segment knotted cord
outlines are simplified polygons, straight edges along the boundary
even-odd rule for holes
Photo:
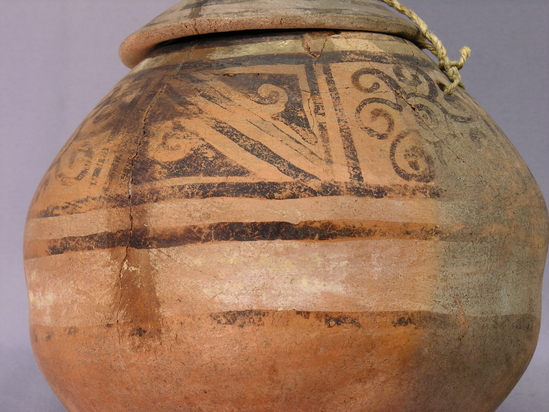
[[[381,1],[407,17],[420,28],[419,29],[425,40],[420,42],[420,46],[429,50],[439,61],[439,68],[443,71],[452,83],[445,88],[444,92],[450,95],[458,86],[465,88],[460,75],[459,71],[464,65],[467,59],[471,54],[471,49],[465,46],[460,49],[460,53],[461,57],[459,61],[454,61],[449,59],[446,48],[434,33],[429,30],[427,24],[413,11],[396,0],[379,0]]]

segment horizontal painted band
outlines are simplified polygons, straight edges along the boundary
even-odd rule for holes
[[[165,181],[152,183],[146,183],[135,186],[132,191],[132,206],[137,206],[177,200],[190,200],[214,198],[237,198],[275,200],[298,199],[325,197],[329,198],[347,196],[359,198],[404,200],[415,199],[439,199],[442,191],[439,187],[427,185],[373,185],[351,182],[324,182],[312,184],[291,181],[287,182],[269,182],[265,181],[249,182],[225,182],[189,183],[170,185]],[[73,210],[66,204],[52,206],[31,216],[33,218],[43,218],[83,213],[81,203],[89,203],[86,211],[107,208],[123,208],[128,206],[128,195],[115,195],[98,198],[86,198],[72,203],[80,205]],[[174,181],[179,179],[170,179]]]
[[[292,331],[297,336],[302,335],[304,330],[350,330],[359,332],[362,328],[364,334],[374,334],[381,337],[397,328],[407,328],[426,332],[443,329],[458,335],[466,334],[470,328],[499,330],[503,327],[531,335],[535,325],[539,323],[539,318],[528,313],[522,314],[504,314],[479,316],[467,315],[467,324],[463,324],[463,319],[453,313],[449,314],[423,310],[395,311],[375,311],[353,312],[251,309],[245,310],[183,314],[157,319],[155,323],[169,325],[166,335],[174,334],[174,327],[186,329],[203,330],[215,328],[219,330],[235,328],[241,329],[252,328],[258,330],[265,329],[267,333],[275,334],[279,331]],[[63,326],[55,326],[33,323],[31,327],[37,340],[50,341],[54,336],[58,339],[74,339],[79,336],[88,337],[91,329],[95,328],[100,329],[102,333],[122,328],[127,337],[152,335],[159,332],[158,330],[150,331],[151,324],[109,323],[85,326],[77,326],[70,324]],[[300,324],[300,329],[294,328],[295,324]]]
[[[329,241],[351,239],[398,239],[464,241],[474,238],[478,241],[479,235],[476,230],[462,226],[452,225],[441,226],[434,224],[375,221],[339,220],[328,220],[326,221],[305,221],[296,224],[282,221],[268,222],[221,222],[203,225],[193,225],[182,227],[125,230],[47,240],[29,240],[25,246],[25,259],[72,252],[121,247],[130,247],[136,249],[147,249],[168,248],[190,244],[235,241],[239,242],[284,240],[289,241]]]
[[[416,223],[460,224],[463,219],[454,217],[448,219],[440,215],[441,202],[434,199],[423,199],[405,200],[358,198],[343,196],[288,199],[212,198],[169,201],[137,205],[131,207],[94,210],[76,214],[28,219],[26,229],[26,240],[47,239],[55,239],[67,237],[78,237],[106,232],[112,232],[149,227],[182,227],[192,225],[201,225],[227,221],[254,222],[281,221],[295,223],[317,220],[365,220]],[[448,205],[453,209],[471,209],[472,204],[463,205],[452,203]]]

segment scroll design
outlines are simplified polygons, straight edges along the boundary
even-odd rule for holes
[[[361,68],[352,75],[352,82],[354,87],[368,96],[357,105],[355,112],[355,119],[362,130],[370,136],[379,140],[391,140],[389,156],[393,168],[396,174],[405,180],[426,183],[432,181],[435,176],[435,165],[434,158],[430,153],[439,149],[437,145],[450,136],[443,132],[435,134],[434,130],[442,130],[436,126],[451,122],[467,123],[472,121],[472,117],[458,114],[459,104],[456,98],[443,93],[441,89],[430,76],[417,66],[415,73],[406,75],[402,67],[396,64],[392,68],[392,75],[387,72],[373,67]],[[396,125],[395,116],[398,112],[398,118],[404,113],[412,113],[416,124],[408,124],[404,129]]]
[[[434,160],[432,156],[426,152],[425,148],[419,143],[420,139],[415,131],[400,133],[393,141],[390,148],[390,155],[391,163],[396,173],[405,180],[410,181],[414,181],[426,183],[432,181],[435,175],[434,170]]]

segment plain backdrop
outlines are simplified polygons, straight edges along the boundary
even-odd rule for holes
[[[0,412],[61,412],[65,410],[48,387],[35,363],[29,343],[27,318],[28,314],[21,248],[25,215],[33,193],[46,169],[63,144],[86,115],[128,70],[118,61],[117,48],[124,38],[176,2],[171,0],[0,0],[0,406]],[[446,45],[452,58],[457,58],[459,48],[465,44],[472,48],[473,54],[462,72],[467,89],[497,122],[517,148],[531,169],[547,199],[549,193],[549,0],[406,0],[406,4],[417,12]],[[537,350],[528,370],[498,412],[548,412],[549,406],[549,278],[544,284],[544,310],[542,330]]]

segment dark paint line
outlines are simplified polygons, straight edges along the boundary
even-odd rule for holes
[[[362,171],[358,158],[358,154],[354,142],[351,130],[349,126],[337,87],[331,69],[328,65],[323,65],[324,72],[332,101],[337,115],[337,119],[347,162],[348,172],[351,179],[356,182],[364,182]]]
[[[228,138],[249,153],[261,160],[273,166],[282,173],[294,179],[305,180],[319,180],[317,177],[297,167],[277,154],[261,143],[247,136],[228,124],[219,120],[213,119],[204,119],[210,127]]]
[[[179,185],[168,185],[161,187],[149,187],[141,190],[138,184],[133,188],[132,205],[136,206],[166,201],[214,198],[240,198],[278,200],[298,199],[320,197],[341,197],[345,196],[363,198],[384,199],[439,199],[443,193],[440,188],[430,185],[393,185],[387,186],[350,182],[311,182],[307,183],[295,181],[293,182],[232,182],[194,183]],[[89,197],[50,207],[30,216],[32,218],[44,218],[83,213],[88,211],[111,208],[121,208],[129,206],[127,195],[121,194],[95,198]]]
[[[333,163],[332,153],[330,147],[330,141],[326,121],[326,113],[317,77],[315,71],[315,64],[306,64],[305,67],[306,77],[310,92],[310,95],[314,105],[314,114],[318,124],[317,126],[320,134],[320,138],[324,149],[324,156],[326,163],[331,164]],[[311,130],[314,134],[314,131],[311,127]]]
[[[433,68],[433,62],[427,57],[423,58],[399,53],[390,54],[386,53],[374,53],[366,51],[324,51],[317,59],[304,51],[296,53],[288,53],[256,55],[241,57],[231,57],[215,60],[200,61],[200,60],[186,62],[181,67],[181,73],[210,70],[214,71],[227,69],[231,67],[272,65],[276,56],[276,64],[302,65],[309,63],[329,64],[336,63],[376,63],[390,65],[397,65],[406,64],[423,69]],[[190,46],[188,40],[182,43],[174,42],[167,42],[165,46],[157,48],[150,57],[154,57],[175,52],[181,52]],[[198,44],[195,50],[201,50],[216,49],[216,43],[209,43],[204,46]],[[303,37],[299,36],[284,36],[273,40],[287,39],[300,41]],[[223,47],[230,47],[234,44],[242,45],[241,41],[229,43],[225,42]],[[246,36],[242,41],[252,44]],[[154,67],[143,71],[153,71],[158,68]],[[260,37],[260,43],[265,42],[264,38]],[[219,41],[220,45],[224,42]]]
[[[240,242],[263,241],[313,241],[317,242],[356,239],[386,239],[464,241],[470,240],[474,237],[478,241],[479,233],[469,228],[458,226],[441,226],[433,224],[369,221],[342,220],[338,221],[324,220],[326,221],[306,221],[295,224],[287,222],[225,222],[150,230],[145,228],[118,231],[113,233],[105,232],[84,236],[78,236],[47,240],[30,240],[25,246],[25,259],[62,254],[68,252],[102,250],[129,246],[135,249],[160,249],[195,244],[236,241]]]
[[[361,311],[276,310],[260,308],[262,309],[235,310],[206,313],[192,313],[175,316],[168,318],[163,322],[182,328],[188,327],[188,322],[208,328],[212,326],[245,328],[246,327],[261,327],[276,324],[291,328],[294,323],[306,323],[310,328],[347,329],[352,326],[355,330],[362,329],[371,332],[372,327],[408,328],[416,330],[443,329],[449,330],[458,335],[462,334],[458,316],[452,314],[423,310]],[[468,323],[482,330],[489,328],[498,331],[501,336],[501,328],[507,328],[514,331],[523,331],[531,340],[536,335],[536,331],[539,326],[539,317],[527,313],[525,314],[504,314],[479,316],[467,315]],[[33,338],[48,341],[54,336],[58,338],[66,337],[73,338],[86,336],[85,331],[95,328],[112,329],[114,325],[110,322],[104,325],[86,326],[48,326],[35,324],[31,325]],[[127,322],[120,325],[125,329],[129,331],[130,335],[137,335],[141,337],[148,333],[149,325],[142,327],[136,327],[134,323]],[[40,337],[36,335],[38,331],[42,332]],[[456,346],[461,343],[455,340]]]

